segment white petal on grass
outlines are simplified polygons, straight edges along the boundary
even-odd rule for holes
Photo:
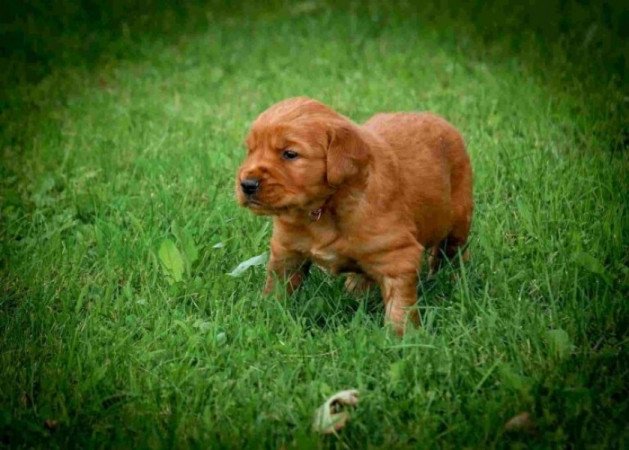
[[[242,275],[245,271],[251,267],[255,266],[264,265],[267,260],[267,253],[265,253],[255,256],[247,260],[242,262],[227,275],[234,277],[238,277]]]
[[[351,406],[357,405],[359,392],[355,389],[351,389],[338,392],[327,399],[325,403],[318,408],[315,412],[313,423],[313,431],[324,434],[330,434],[340,430],[345,426],[350,417],[348,412],[339,409],[344,405]]]
[[[217,249],[223,248],[224,247],[224,243],[223,242],[220,242],[216,243],[216,244],[212,246],[212,248]]]

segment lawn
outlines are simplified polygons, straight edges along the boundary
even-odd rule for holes
[[[128,4],[60,1],[11,6],[4,12],[0,106],[0,446],[48,448],[355,448],[628,447],[627,341],[629,277],[627,201],[629,197],[627,140],[626,11],[621,2],[596,6],[551,0],[526,7],[499,1],[461,5],[336,1],[213,3],[132,2]],[[343,281],[315,269],[300,291],[279,301],[261,296],[265,268],[256,265],[237,277],[226,275],[241,262],[267,251],[271,222],[238,207],[233,193],[235,171],[244,154],[243,138],[253,118],[274,102],[295,95],[311,95],[360,123],[377,111],[430,110],[447,117],[465,136],[475,173],[475,212],[468,264],[444,268],[433,281],[423,277],[418,289],[423,325],[400,339],[383,327],[383,310],[377,292],[355,298],[343,292]],[[358,388],[361,400],[338,435],[319,435],[311,429],[314,410],[336,391]],[[525,412],[529,420],[505,424]]]

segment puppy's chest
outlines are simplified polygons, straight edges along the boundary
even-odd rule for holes
[[[350,253],[347,248],[343,239],[335,239],[333,237],[331,241],[311,241],[305,252],[313,262],[325,271],[333,275],[346,272],[363,272],[355,259],[351,257]]]

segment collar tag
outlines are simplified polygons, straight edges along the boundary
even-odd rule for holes
[[[322,214],[322,208],[318,208],[318,209],[310,211],[309,216],[310,220],[314,222],[318,221],[321,218]]]

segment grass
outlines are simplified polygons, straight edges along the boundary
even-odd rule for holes
[[[2,81],[0,200],[0,443],[9,447],[238,448],[627,447],[627,297],[629,285],[627,250],[627,106],[621,6],[550,3],[518,9],[498,2],[458,7],[305,2],[298,4],[136,4],[128,15],[114,3],[96,10],[91,4],[59,1],[39,7],[15,6],[7,23]],[[355,300],[342,291],[342,281],[315,271],[298,294],[278,302],[262,298],[263,269],[255,266],[238,279],[225,275],[243,260],[266,251],[271,223],[237,207],[233,197],[233,174],[244,153],[241,142],[251,120],[273,102],[294,95],[311,95],[358,121],[386,110],[430,110],[446,116],[465,136],[474,165],[476,209],[470,248],[473,259],[461,268],[446,267],[434,281],[423,281],[418,288],[423,326],[398,340],[382,327],[383,312],[376,293]],[[362,397],[348,424],[337,436],[319,436],[310,430],[313,412],[330,394],[346,388],[358,388]],[[159,251],[166,241],[174,244],[175,263],[182,262],[181,279],[175,282]],[[533,427],[507,432],[504,423],[521,412],[530,412]]]

